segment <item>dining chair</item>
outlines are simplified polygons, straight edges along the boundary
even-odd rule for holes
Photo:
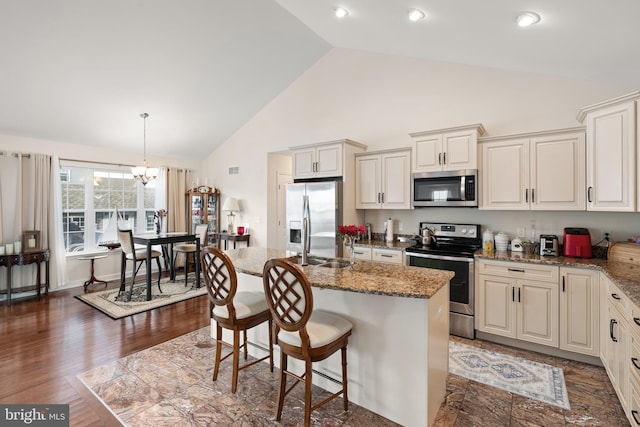
[[[125,230],[118,228],[118,239],[122,251],[121,272],[121,284],[118,296],[125,290],[125,281],[126,263],[128,260],[133,261],[132,275],[131,284],[128,296],[128,300],[131,300],[135,278],[143,262],[146,263],[147,257],[146,250],[136,252],[136,248],[134,243],[132,230],[129,229]],[[162,271],[160,260],[161,253],[156,250],[151,250],[151,258],[156,260],[158,268],[158,288],[161,294],[162,292],[160,282]],[[151,268],[151,266],[147,264],[146,268]]]
[[[313,295],[308,278],[300,268],[286,259],[271,259],[266,262],[263,269],[263,285],[270,311],[275,322],[274,335],[276,343],[281,349],[279,396],[275,420],[280,421],[285,397],[297,385],[301,382],[305,384],[304,426],[309,426],[311,412],[342,394],[344,411],[348,410],[347,373],[347,350],[348,338],[351,334],[353,326],[349,321],[326,311],[313,310]],[[342,376],[342,389],[315,405],[311,406],[312,363],[323,360],[334,354],[337,350],[341,350]],[[305,370],[302,376],[288,370],[288,356],[304,361]],[[287,377],[293,378],[296,382],[287,390]]]
[[[212,317],[216,322],[216,352],[213,376],[213,381],[217,380],[220,362],[231,356],[233,357],[232,366],[232,380],[231,390],[234,394],[237,390],[238,372],[264,360],[269,359],[270,369],[272,373],[274,368],[273,357],[272,320],[265,296],[262,292],[237,291],[237,275],[233,263],[223,251],[213,246],[206,246],[201,251],[200,256],[202,269],[210,303],[210,312]],[[247,330],[265,322],[268,322],[268,330],[269,342],[268,355],[240,366],[239,361],[239,351],[243,347],[245,362],[248,358],[247,345]],[[222,328],[233,331],[233,344],[223,341]],[[231,348],[231,352],[221,358],[223,346]],[[240,332],[243,332],[243,344],[240,344]]]
[[[191,255],[194,263],[196,262],[196,257],[200,255],[197,252],[197,248],[195,243],[188,243],[184,244],[176,245],[173,249],[174,256],[172,261],[174,266],[178,255],[181,253],[185,255],[185,262],[184,266],[185,272],[185,286],[187,286],[188,281],[188,277],[189,255]],[[208,225],[206,224],[200,224],[195,226],[195,233],[197,237],[200,241],[200,248],[202,249],[206,244]]]

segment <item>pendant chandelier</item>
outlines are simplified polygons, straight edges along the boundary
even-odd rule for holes
[[[144,186],[151,180],[155,179],[157,176],[159,171],[158,168],[151,168],[147,166],[146,155],[146,120],[149,115],[146,113],[141,113],[140,116],[143,120],[144,124],[143,139],[143,166],[136,166],[131,168],[132,173],[135,179],[139,180]]]

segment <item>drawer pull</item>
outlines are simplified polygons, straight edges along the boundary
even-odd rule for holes
[[[354,254],[360,255],[364,255],[364,252],[362,252],[354,251]]]
[[[392,255],[384,254],[380,254],[381,258],[382,257],[392,258],[394,256]]]
[[[508,271],[515,272],[525,273],[525,270],[524,269],[508,268]]]
[[[611,294],[612,298],[614,298],[616,300],[620,300],[621,298],[620,296],[615,293],[613,293]]]
[[[633,364],[636,369],[640,370],[640,365],[638,363],[638,358],[631,358],[631,360]]]
[[[617,338],[613,335],[613,333],[614,325],[618,323],[615,319],[610,319],[610,337],[613,342],[618,342]]]
[[[639,326],[640,326],[640,318],[636,317],[633,318],[633,319],[635,323]]]
[[[636,422],[636,424],[640,425],[640,422],[637,416],[639,411],[633,410],[631,412],[635,422]]]

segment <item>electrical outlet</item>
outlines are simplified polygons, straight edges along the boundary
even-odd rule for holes
[[[611,242],[612,238],[612,232],[609,230],[603,230],[602,232],[602,236],[600,237],[604,238],[608,237],[608,238]]]
[[[526,229],[523,227],[518,227],[517,230],[517,237],[522,238],[526,237]]]

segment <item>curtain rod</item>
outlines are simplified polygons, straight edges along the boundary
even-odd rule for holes
[[[17,157],[22,156],[28,158],[32,157],[31,156],[31,154],[13,153],[4,152],[0,152],[0,155],[8,155],[10,154],[17,158]]]

